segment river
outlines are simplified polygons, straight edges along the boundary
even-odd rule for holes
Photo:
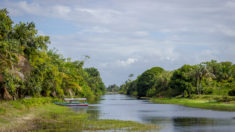
[[[86,111],[92,114],[93,118],[106,119],[128,120],[135,121],[143,123],[148,123],[155,124],[161,127],[160,132],[181,132],[185,131],[194,132],[235,132],[235,112],[230,112],[209,110],[199,109],[170,104],[156,104],[152,103],[147,100],[140,100],[130,96],[118,94],[111,94],[109,95],[104,95],[98,104],[91,104]]]

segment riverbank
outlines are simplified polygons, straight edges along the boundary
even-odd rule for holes
[[[208,109],[214,110],[229,111],[235,111],[235,101],[228,101],[224,102],[220,101],[217,101],[213,99],[201,98],[190,98],[192,99],[186,98],[151,98],[150,100],[155,103],[166,104],[174,104],[181,105],[189,107],[197,108]]]
[[[77,113],[70,108],[61,106],[54,105],[54,104],[50,102],[55,101],[50,98],[40,98],[36,99],[27,99],[16,101],[0,102],[0,132],[15,131],[85,131],[83,130],[91,131],[102,130],[100,131],[109,130],[114,130],[137,131],[158,130],[158,126],[147,124],[143,124],[136,122],[130,121],[110,120],[90,119],[87,117],[92,116],[86,113]]]

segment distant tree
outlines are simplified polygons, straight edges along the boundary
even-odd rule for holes
[[[131,78],[134,77],[134,74],[129,74],[128,79],[130,82],[131,80]]]
[[[167,92],[166,92],[169,88],[169,86],[170,80],[172,76],[172,72],[165,71],[163,72],[158,76],[155,77],[155,82],[154,86],[155,90],[154,96],[169,96]]]
[[[185,65],[180,68],[174,71],[170,81],[170,84],[169,85],[172,90],[171,89],[171,93],[168,93],[172,96],[175,96],[183,94],[185,90],[190,94],[188,95],[190,95],[192,91],[193,81],[191,77],[190,75],[189,77],[189,73],[192,72],[194,67],[189,65]]]
[[[204,62],[200,64],[206,64],[207,70],[209,70],[209,72],[213,74],[213,75],[217,77],[217,75],[218,77],[221,71],[221,64],[219,63],[215,60],[211,60],[210,62]],[[219,80],[219,78],[216,79]]]
[[[200,65],[196,65],[192,71],[190,73],[192,77],[196,80],[196,85],[197,93],[200,94],[202,93],[202,80],[204,77],[209,78],[213,78],[214,76],[214,74],[210,73],[210,72],[205,64],[198,64]]]
[[[131,78],[135,75],[133,74],[129,74],[129,76],[127,77]]]
[[[163,68],[159,67],[154,67],[150,69],[141,74],[138,78],[137,83],[137,92],[139,97],[145,96],[147,95],[147,91],[153,87],[155,83],[155,76],[157,76],[163,72],[164,70]]]
[[[132,80],[134,81],[127,82],[126,85],[127,89],[126,87],[126,94],[128,95],[132,95],[136,96],[137,94],[137,80]]]
[[[120,87],[115,84],[111,84],[113,85],[110,85],[107,87],[107,91],[110,92],[119,92],[120,88]]]
[[[222,65],[221,70],[221,76],[222,80],[228,80],[233,76],[232,73],[232,62],[227,62],[229,61],[225,62],[221,62],[221,67]]]
[[[87,68],[83,69],[86,70],[84,71],[88,73],[88,77],[86,77],[86,79],[88,83],[88,84],[91,88],[97,95],[101,95],[104,94],[105,90],[106,89],[101,77],[99,72],[96,68],[92,67],[91,68]]]
[[[233,66],[232,62],[224,62],[218,63],[217,61],[213,60],[209,61],[211,62],[204,62],[201,64],[206,64],[206,67],[209,72],[213,74],[216,80],[220,82],[220,81],[224,80],[228,80],[233,77],[233,73],[232,69],[234,68],[232,68]]]

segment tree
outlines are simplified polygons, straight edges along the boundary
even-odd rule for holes
[[[98,70],[94,68],[83,69],[84,60],[80,61],[72,61],[71,58],[65,58],[61,55],[57,54],[55,50],[48,50],[48,45],[50,41],[48,36],[42,36],[37,34],[37,30],[33,22],[27,23],[21,22],[12,26],[12,21],[8,15],[7,9],[2,9],[0,12],[0,98],[8,99],[17,98],[22,98],[25,96],[51,96],[55,97],[72,96],[78,96],[92,98],[104,94],[105,90],[105,86],[101,78]],[[89,59],[89,56],[85,56],[86,59]]]
[[[12,26],[13,22],[8,15],[8,11],[5,9],[1,9],[0,12],[0,38],[1,42],[3,40],[7,40],[9,35],[10,34],[12,30]]]
[[[196,65],[193,71],[190,72],[192,77],[194,77],[196,81],[195,85],[196,84],[197,93],[200,94],[202,93],[202,80],[205,76],[207,78],[212,78],[215,76],[211,73],[210,72],[205,64],[198,64],[200,65]]]
[[[110,92],[118,92],[120,89],[120,87],[115,84],[111,84],[113,85],[109,85],[107,88],[107,91]]]
[[[164,71],[164,69],[160,67],[154,67],[150,69],[141,74],[138,78],[137,83],[137,92],[139,97],[145,96],[147,95],[147,91],[153,87],[155,82],[155,76],[157,76]]]
[[[168,96],[168,93],[165,92],[168,90],[171,77],[172,77],[172,72],[165,71],[163,72],[158,76],[155,77],[155,81],[156,80],[154,85],[155,91],[155,93],[156,91],[155,96],[159,95],[157,96]]]
[[[221,67],[222,65],[221,70],[221,76],[222,80],[230,80],[228,79],[232,78],[233,74],[232,76],[232,62],[227,62],[229,61],[225,62],[221,62]]]
[[[235,64],[233,64],[231,68],[232,75],[234,80],[235,80]]]
[[[88,73],[88,77],[86,77],[88,84],[91,88],[96,94],[96,95],[100,95],[104,94],[105,90],[106,89],[101,77],[99,72],[96,68],[92,67],[91,68],[87,68],[83,69],[86,70],[84,71]]]
[[[8,77],[16,77],[14,74],[14,65],[16,64],[18,59],[16,53],[17,50],[14,50],[19,46],[15,45],[14,41],[10,41],[9,38],[9,36],[12,31],[12,21],[8,15],[8,11],[5,9],[1,9],[0,12],[0,76],[2,79],[0,82],[0,92],[1,98],[7,99],[11,99],[12,97],[9,93],[8,91],[11,90],[15,89],[14,81],[16,81],[12,79],[8,80]]]
[[[174,71],[172,76],[170,80],[170,84],[169,85],[172,90],[171,91],[170,96],[174,96],[181,95],[184,93],[185,89],[189,94],[190,95],[192,91],[192,79],[190,75],[189,77],[189,73],[192,72],[194,67],[189,65],[185,65],[180,68]]]
[[[217,61],[213,60],[209,61],[211,62],[204,62],[201,64],[206,64],[206,67],[209,72],[213,74],[215,79],[220,82],[223,80],[228,80],[232,78],[234,74],[233,75],[232,66],[233,66],[232,62],[226,61],[228,62],[222,62],[218,63]]]
[[[33,22],[28,23],[24,23],[20,22],[20,23],[15,25],[11,35],[13,39],[15,39],[19,42],[24,53],[27,58],[30,59],[30,55],[34,55],[37,54],[38,50],[46,50],[47,48],[47,44],[51,43],[48,36],[39,36],[37,35],[37,31]]]

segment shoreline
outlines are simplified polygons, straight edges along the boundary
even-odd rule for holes
[[[113,120],[103,119],[89,119],[88,117],[93,115],[86,113],[78,113],[74,111],[68,107],[60,106],[50,103],[51,99],[45,98],[41,98],[38,100],[48,100],[43,103],[38,105],[37,103],[37,99],[27,99],[28,103],[22,103],[25,101],[8,101],[0,102],[0,132],[15,131],[74,131],[98,131],[96,130],[102,131],[109,130],[113,131],[119,130],[124,131],[152,131],[150,130],[158,131],[159,127],[155,125],[149,124],[144,124],[132,121]],[[30,101],[30,105],[28,104]]]
[[[235,103],[234,101],[228,102],[218,102],[213,100],[205,99],[196,99],[180,98],[150,98],[150,101],[154,103],[165,104],[173,104],[185,106],[187,107],[198,108],[212,110],[225,111],[229,111],[234,112],[235,110]]]

